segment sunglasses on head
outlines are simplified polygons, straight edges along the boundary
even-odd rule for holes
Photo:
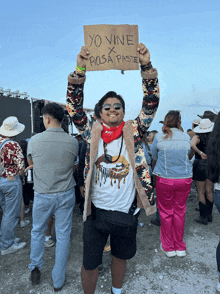
[[[115,110],[120,110],[122,106],[122,104],[120,103],[114,103],[113,106]],[[108,111],[109,110],[110,110],[112,105],[108,103],[107,103],[103,105],[104,110]]]

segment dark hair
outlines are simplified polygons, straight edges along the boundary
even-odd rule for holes
[[[204,144],[206,147],[208,145],[209,137],[210,139],[211,132],[207,132],[209,133],[195,133],[197,134],[199,138],[203,145]]]
[[[207,153],[206,151],[207,157],[207,178],[214,182],[218,182],[220,177],[220,113],[218,113],[217,118],[216,118],[213,130],[210,135],[207,147]]]
[[[193,130],[189,128],[188,130],[187,128],[187,132],[191,132]]]
[[[180,111],[172,110],[168,112],[165,117],[163,123],[164,124],[162,128],[163,133],[167,135],[164,136],[164,139],[167,139],[168,137],[172,138],[172,132],[171,128],[177,128],[181,130],[182,130],[181,123],[181,116]]]
[[[154,139],[154,138],[158,132],[157,130],[153,130],[148,133],[152,133],[153,141]]]
[[[100,114],[101,110],[99,106],[99,104],[98,102],[95,106],[94,111],[94,113],[97,119],[101,119],[101,118]]]
[[[125,103],[121,95],[119,95],[115,92],[114,91],[110,91],[106,93],[98,102],[99,108],[100,112],[102,112],[102,107],[105,101],[109,98],[117,98],[120,102],[122,105],[123,111],[125,111]]]
[[[64,117],[64,115],[65,111],[64,111],[63,107],[56,103],[49,103],[45,105],[42,109],[41,113],[42,115],[46,115],[47,114],[51,116],[57,120],[58,120],[59,123],[61,123]]]
[[[199,125],[197,124],[192,124],[192,127],[193,129],[197,127]]]

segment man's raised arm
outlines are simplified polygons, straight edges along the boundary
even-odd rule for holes
[[[157,110],[159,103],[159,87],[157,75],[158,75],[157,71],[152,65],[150,61],[150,51],[146,48],[144,44],[140,43],[138,46],[139,56],[139,60],[141,67],[142,85],[144,97],[143,98],[142,108],[136,120],[137,123],[142,134],[139,135],[143,136],[145,132],[146,133],[152,122]]]
[[[85,132],[87,128],[89,123],[86,114],[83,110],[83,101],[84,97],[83,93],[84,85],[86,77],[85,78],[86,65],[86,61],[89,57],[89,52],[83,45],[80,52],[77,56],[77,65],[74,72],[68,75],[68,83],[66,100],[66,104],[68,112],[77,129],[78,129],[80,133]]]

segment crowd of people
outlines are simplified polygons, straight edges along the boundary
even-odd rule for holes
[[[65,275],[69,249],[73,210],[75,203],[75,188],[77,179],[80,196],[80,212],[83,216],[84,225],[83,232],[83,262],[81,270],[82,285],[85,294],[94,294],[104,249],[109,236],[112,259],[111,267],[112,281],[111,294],[121,294],[126,268],[126,260],[130,259],[136,254],[136,238],[139,212],[142,207],[148,216],[156,212],[156,219],[151,223],[160,226],[161,249],[167,257],[183,257],[187,255],[186,245],[183,239],[187,198],[190,192],[192,181],[195,181],[197,190],[200,216],[195,221],[203,226],[212,221],[213,200],[220,213],[220,155],[219,142],[220,115],[207,110],[200,118],[193,121],[192,130],[184,131],[181,125],[181,111],[170,110],[162,122],[162,131],[149,130],[159,104],[159,89],[157,71],[151,64],[149,50],[141,42],[137,48],[141,70],[143,95],[141,111],[135,119],[124,122],[125,102],[122,96],[112,91],[105,94],[95,106],[94,117],[91,122],[83,110],[86,63],[90,54],[89,50],[83,46],[77,57],[77,65],[74,72],[68,76],[68,82],[66,104],[68,112],[79,132],[82,142],[64,132],[61,125],[64,117],[64,109],[56,103],[50,103],[44,106],[42,113],[45,131],[35,135],[29,140],[18,144],[14,138],[26,128],[14,117],[7,117],[0,128],[0,152],[1,156],[0,173],[0,203],[3,212],[0,233],[0,241],[1,255],[13,253],[27,245],[14,236],[14,230],[20,216],[22,228],[28,224],[24,217],[25,211],[29,209],[29,202],[33,200],[30,263],[31,281],[33,285],[40,283],[43,262],[42,258],[45,246],[54,246],[50,238],[53,219],[55,219],[56,245],[55,262],[52,272],[53,283],[55,292],[61,291],[65,283]],[[219,280],[216,290],[220,291],[220,241],[216,253]],[[33,185],[27,183],[25,175],[29,170],[33,170]]]

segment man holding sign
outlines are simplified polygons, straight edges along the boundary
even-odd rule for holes
[[[83,91],[85,80],[85,69],[90,57],[90,52],[86,47],[82,47],[77,57],[77,65],[75,71],[68,76],[67,103],[67,109],[74,123],[87,142],[87,147],[85,171],[85,196],[83,240],[84,244],[83,253],[83,263],[81,273],[84,294],[90,294],[94,293],[98,276],[98,265],[101,264],[103,250],[109,235],[112,255],[112,263],[111,267],[112,277],[112,286],[111,293],[121,293],[123,281],[126,269],[126,260],[132,258],[136,252],[137,215],[140,208],[144,208],[148,215],[155,212],[153,190],[150,184],[149,170],[145,159],[142,144],[143,138],[153,120],[159,104],[159,89],[156,69],[152,67],[150,60],[150,53],[144,44],[139,44],[137,48],[138,58],[141,66],[142,84],[144,95],[142,102],[142,108],[138,117],[133,120],[124,123],[125,103],[122,97],[113,91],[107,93],[98,101],[102,123],[96,122],[91,125],[83,109]]]

